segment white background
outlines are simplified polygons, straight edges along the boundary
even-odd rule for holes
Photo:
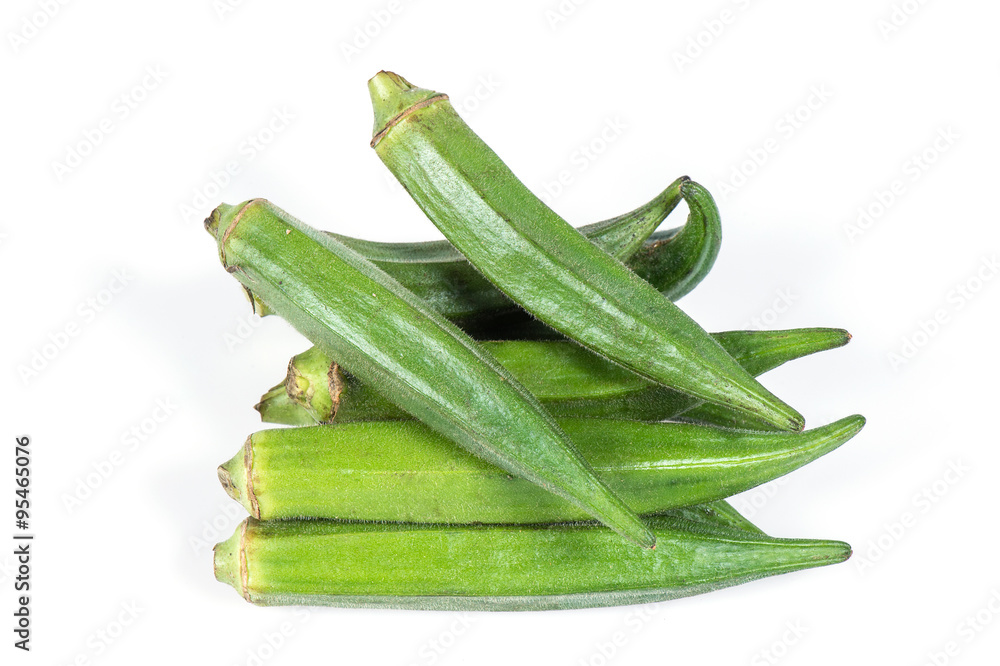
[[[987,664],[1000,652],[1000,538],[995,524],[997,327],[996,253],[1000,239],[995,211],[998,99],[997,4],[984,2],[609,2],[476,3],[438,0],[344,3],[187,0],[168,3],[7,1],[3,6],[0,264],[7,302],[4,324],[2,539],[13,542],[13,437],[31,435],[33,459],[33,653],[13,649],[13,546],[1,546],[3,663],[80,664],[197,663],[562,664]],[[856,336],[849,347],[795,362],[764,377],[767,385],[802,411],[812,427],[858,411],[870,419],[865,432],[839,450],[779,482],[734,499],[736,506],[774,535],[844,539],[856,548],[852,561],[655,606],[530,614],[468,614],[255,608],[213,579],[210,546],[232,533],[243,512],[220,488],[214,472],[260,424],[251,406],[308,344],[280,320],[254,321],[235,281],[223,271],[201,221],[216,204],[264,196],[312,225],[372,239],[429,239],[439,237],[368,148],[372,122],[366,80],[383,67],[453,96],[474,128],[537,193],[567,170],[570,183],[549,202],[565,219],[583,225],[644,203],[677,175],[688,174],[716,193],[726,238],[714,272],[681,306],[708,328],[840,326]],[[859,226],[859,208],[875,214]]]

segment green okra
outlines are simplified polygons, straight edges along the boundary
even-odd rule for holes
[[[666,237],[654,236],[629,258],[627,265],[640,277],[647,281],[671,301],[678,300],[691,291],[708,275],[717,257],[721,244],[721,226],[719,212],[714,200],[705,188],[691,180],[682,184],[682,195],[689,208],[688,221],[680,233]],[[663,247],[670,248],[670,252],[663,251]]]
[[[563,499],[457,448],[453,443],[416,421],[374,421],[260,431],[250,436],[241,450],[218,470],[221,484],[258,519],[319,518],[358,521],[469,524],[529,524],[588,520],[588,513]],[[685,423],[649,423],[586,418],[561,418],[557,422],[606,485],[636,513],[646,515],[722,499],[783,476],[842,445],[860,431],[865,422],[862,416],[852,416],[813,430],[797,433],[767,433],[731,430]]]
[[[555,415],[663,421],[684,414],[685,418],[701,422],[746,422],[749,429],[774,429],[768,424],[749,420],[737,412],[713,405],[713,413],[698,407],[699,400],[654,383],[569,341],[489,341],[480,343]],[[256,406],[265,422],[289,424],[342,422],[360,420],[406,419],[408,415],[369,386],[347,373],[327,355],[314,347],[290,359],[284,383],[271,389]],[[756,377],[790,360],[844,345],[851,337],[842,329],[813,328],[771,331],[736,331],[717,333],[712,335],[740,365]]]
[[[665,387],[655,386],[649,390],[618,398],[582,398],[555,410],[561,415],[587,415],[595,417],[649,420],[660,420],[681,418],[707,424],[725,426],[736,420],[747,425],[748,429],[780,430],[764,419],[757,419],[721,406],[711,412],[701,409],[710,403]],[[758,376],[792,360],[814,353],[843,346],[852,338],[844,329],[822,328],[804,328],[779,331],[731,331],[714,334],[715,339],[751,376]]]
[[[634,272],[671,300],[676,301],[688,293],[707,276],[715,262],[721,243],[721,224],[718,210],[710,194],[700,185],[690,181],[682,184],[682,195],[689,207],[687,222],[681,230],[656,231],[637,252],[629,257],[625,263]],[[564,336],[520,309],[511,312],[503,313],[466,325],[478,337],[504,339],[558,339]]]
[[[221,205],[206,222],[207,229],[216,236],[222,265],[241,282],[251,296],[285,319],[325,353],[335,356],[353,375],[391,396],[396,404],[446,438],[491,463],[563,497],[602,522],[641,545],[652,548],[654,537],[636,515],[600,481],[566,436],[538,402],[510,373],[457,327],[355,251],[299,221],[267,201],[256,199],[237,206]]]
[[[805,422],[800,414],[773,395],[743,370],[707,332],[648,283],[584,237],[539,200],[459,117],[445,95],[413,86],[396,74],[381,72],[368,82],[375,112],[374,150],[446,238],[483,274],[517,304],[560,333],[650,379],[700,399],[725,405],[788,430],[800,430]]]
[[[415,243],[388,243],[368,241],[327,232],[341,242],[366,257],[435,309],[471,333],[487,331],[499,321],[512,328],[516,325],[530,325],[531,319],[522,313],[515,313],[517,306],[483,276],[447,241]],[[641,265],[653,269],[644,271],[650,280],[662,285],[664,290],[674,289],[677,284],[700,280],[701,274],[695,266],[703,256],[713,254],[710,222],[699,216],[689,216],[688,224],[646,242],[650,235],[682,199],[682,186],[689,180],[683,176],[672,183],[651,201],[626,214],[579,228],[581,232],[616,259],[627,262],[636,254]],[[687,271],[676,269],[691,266]]]
[[[318,520],[264,521],[248,518],[229,539],[214,547],[215,577],[238,591],[247,601],[259,605],[301,605],[440,610],[493,610],[516,611],[565,609],[653,602],[708,592],[773,575],[842,562],[850,557],[850,545],[839,541],[774,538],[761,534],[667,516],[646,519],[658,542],[655,550],[631,548],[608,531],[587,523],[544,526],[468,526],[352,523]]]

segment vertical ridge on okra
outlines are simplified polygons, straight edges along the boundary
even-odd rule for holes
[[[455,326],[358,253],[291,216],[263,199],[256,199],[237,206],[220,206],[206,222],[206,229],[215,232],[223,265],[259,301],[288,321],[318,347],[432,429],[475,454],[570,501],[636,543],[652,548],[656,540],[634,513],[601,482],[538,401],[495,360]]]
[[[415,87],[397,74],[381,72],[368,82],[375,113],[374,147],[377,154],[443,234],[469,261],[513,300],[553,328],[593,350],[653,380],[696,397],[760,417],[782,429],[799,430],[805,425],[801,415],[764,388],[736,363],[700,326],[648,284],[582,236],[530,192],[498,157],[459,117],[444,94]]]

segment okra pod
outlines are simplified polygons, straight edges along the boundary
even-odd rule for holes
[[[717,209],[705,189],[683,177],[675,181],[651,201],[626,214],[579,228],[593,243],[624,263],[671,300],[677,300],[694,288],[709,272],[717,256],[721,242],[721,225]],[[447,241],[412,243],[389,243],[368,241],[327,232],[366,257],[475,337],[487,337],[499,331],[503,338],[519,339],[550,338],[558,334],[520,309],[486,279]],[[681,198],[686,200],[689,210],[686,224],[682,227],[650,233],[673,209]]]
[[[604,252],[553,212],[517,179],[497,155],[460,119],[445,95],[413,86],[395,74],[381,72],[368,82],[375,112],[374,150],[446,238],[483,274],[517,304],[560,333],[654,381],[703,400],[718,403],[762,419],[782,429],[800,430],[805,422],[800,414],[768,391],[736,363],[708,333],[643,279]]]
[[[215,546],[214,559],[216,579],[233,586],[247,601],[259,605],[305,605],[404,609],[525,611],[609,606],[660,601],[712,591],[773,575],[842,562],[851,555],[850,545],[839,541],[778,538],[664,515],[646,520],[657,539],[656,550],[631,548],[608,531],[586,524],[543,526],[468,526],[350,523],[315,520],[261,522],[249,517],[230,539]]]
[[[715,262],[721,245],[721,226],[719,212],[714,200],[705,188],[691,180],[682,184],[682,195],[689,208],[688,222],[679,234],[661,239],[652,239],[629,258],[627,264],[637,275],[647,281],[671,301],[678,300],[691,291],[707,276]],[[663,251],[663,247],[670,247],[670,252]]]
[[[717,406],[711,414],[696,410],[699,400],[654,383],[569,341],[488,341],[480,343],[554,414],[561,416],[590,416],[655,421],[673,418],[683,413],[689,419],[704,422],[746,422],[750,429],[774,429],[768,424],[750,420],[737,413]],[[344,371],[336,362],[315,347],[291,358],[284,382],[270,390],[256,407],[266,422],[296,425],[306,422],[319,423],[409,418],[407,414],[370,387]],[[790,360],[844,345],[851,337],[842,329],[813,328],[778,331],[734,331],[712,334],[740,365],[756,377]],[[298,405],[298,413],[290,414],[288,401]],[[281,409],[271,406],[276,401]]]
[[[588,520],[588,514],[565,500],[455,447],[453,443],[416,421],[378,421],[267,430],[250,435],[242,449],[218,470],[220,480],[228,493],[259,519],[316,518],[377,522],[525,524]],[[728,497],[780,477],[837,448],[860,431],[865,422],[862,416],[854,416],[802,433],[759,433],[683,423],[647,423],[586,418],[556,420],[606,485],[638,514],[647,515]]]
[[[467,331],[474,333],[488,330],[499,320],[512,327],[514,322],[530,323],[530,316],[512,314],[518,307],[483,276],[447,241],[416,243],[385,243],[368,241],[327,232],[341,242],[364,256],[396,279],[406,288]],[[648,249],[644,243],[682,198],[682,185],[689,180],[684,176],[675,181],[652,200],[629,213],[580,228],[581,232],[612,256],[625,262],[638,253],[640,265],[653,268],[644,272],[669,290],[679,283],[698,279],[697,271],[693,269],[682,275],[673,269],[681,265],[695,263],[700,255],[711,252],[701,249],[711,242],[698,243],[704,233],[705,222],[700,218],[689,218],[689,225],[672,232],[667,238],[650,241]]]
[[[612,528],[645,547],[654,547],[654,537],[636,515],[601,482],[539,402],[500,364],[457,327],[356,252],[298,220],[265,200],[257,199],[235,206],[220,205],[205,224],[216,237],[222,264],[254,298],[285,319],[325,353],[337,358],[352,374],[390,397],[397,405],[447,439],[515,475],[563,497]]]

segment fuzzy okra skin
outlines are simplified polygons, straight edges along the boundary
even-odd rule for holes
[[[214,561],[216,578],[234,587],[247,601],[259,605],[305,605],[401,609],[525,611],[582,608],[652,602],[699,594],[773,575],[842,562],[851,556],[850,545],[839,541],[777,538],[669,516],[646,519],[658,542],[655,550],[631,548],[608,531],[589,524],[566,524],[549,526],[467,526],[346,523],[331,521],[264,521],[248,518],[230,539],[215,546]]]
[[[802,430],[803,417],[768,391],[736,363],[708,333],[649,284],[566,223],[521,183],[497,155],[462,121],[444,94],[414,87],[400,76],[382,71],[368,82],[376,118],[372,148],[441,232],[483,274],[517,304],[554,329],[589,348],[657,382],[706,401],[721,404],[762,419],[784,430]]]
[[[486,341],[481,344],[556,416],[589,416],[654,421],[673,418],[683,414],[686,420],[735,426],[737,421],[747,429],[774,429],[771,425],[714,405],[701,405],[699,400],[654,383],[569,341]],[[289,363],[285,381],[270,390],[256,406],[264,422],[288,424],[343,422],[357,420],[403,419],[409,416],[366,384],[342,370],[337,363],[317,349],[312,348],[292,358]],[[811,328],[769,331],[735,331],[716,333],[712,335],[740,365],[756,377],[791,360],[846,344],[851,335],[842,329]]]
[[[470,524],[529,524],[588,520],[588,513],[560,498],[456,448],[451,442],[416,421],[376,421],[259,431],[248,438],[242,450],[219,468],[219,478],[226,491],[259,519],[320,518],[357,521]],[[633,510],[643,516],[722,499],[785,475],[842,445],[860,431],[865,422],[862,416],[854,416],[802,433],[738,431],[684,423],[647,423],[586,418],[556,420],[607,486]]]
[[[235,206],[219,206],[205,225],[217,238],[221,262],[252,296],[294,326],[324,352],[336,357],[352,374],[390,396],[395,403],[447,439],[515,475],[563,497],[638,544],[652,548],[656,540],[637,516],[601,482],[568,438],[538,402],[512,375],[457,327],[356,252],[298,220],[265,200],[257,199]]]

